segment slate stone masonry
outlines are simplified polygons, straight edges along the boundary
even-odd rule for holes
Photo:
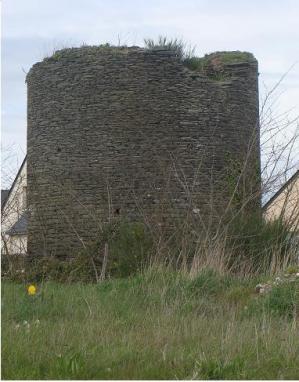
[[[51,255],[65,257],[80,249],[82,245],[95,239],[101,224],[115,214],[134,219],[141,215],[157,215],[171,211],[163,207],[168,203],[172,205],[171,213],[179,214],[191,207],[205,216],[209,214],[219,215],[226,207],[230,199],[230,188],[227,170],[230,163],[247,166],[245,196],[259,187],[260,152],[259,147],[257,62],[252,55],[246,61],[221,62],[222,52],[208,56],[210,64],[202,71],[189,70],[171,51],[159,50],[151,51],[136,47],[125,48],[83,47],[62,50],[32,67],[27,77],[28,89],[28,127],[27,144],[28,178],[28,201],[31,211],[28,230],[28,253],[32,255]],[[258,197],[250,204],[251,208],[259,208],[260,201]],[[234,181],[235,174],[234,169],[230,174]]]

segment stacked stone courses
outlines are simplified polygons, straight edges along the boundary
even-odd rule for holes
[[[211,210],[211,194],[214,208],[218,213],[226,208],[230,198],[229,187],[226,187],[227,166],[230,161],[250,164],[252,182],[248,179],[248,194],[259,181],[258,171],[260,162],[258,112],[258,84],[257,61],[248,53],[245,60],[225,60],[226,53],[214,53],[206,57],[208,64],[201,70],[192,70],[185,66],[173,51],[158,49],[152,51],[136,47],[127,48],[83,47],[62,50],[34,65],[27,76],[28,92],[28,130],[27,139],[28,181],[28,200],[31,211],[28,234],[28,252],[32,255],[70,256],[82,248],[82,244],[96,240],[100,225],[116,214],[129,219],[137,219],[141,216],[158,216],[167,202],[172,205],[171,213],[180,215],[190,208],[198,208],[205,217]],[[190,205],[190,191],[193,195]],[[256,207],[260,204],[257,198]]]

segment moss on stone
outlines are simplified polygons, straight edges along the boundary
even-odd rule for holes
[[[226,52],[217,52],[206,55],[202,57],[190,57],[183,60],[183,65],[189,69],[198,73],[200,73],[206,76],[210,79],[216,81],[224,81],[230,77],[225,67],[231,64],[239,64],[252,62],[256,61],[254,57],[251,53],[247,52],[235,51],[230,51]]]
[[[237,63],[255,61],[255,59],[252,53],[247,52],[235,51],[226,51],[222,52],[216,52],[205,56],[206,58],[211,60],[212,59],[216,57],[220,59],[223,63],[224,64]]]
[[[218,66],[236,63],[250,62],[255,61],[254,55],[248,52],[232,51],[226,52],[217,52],[205,55],[204,57],[193,57],[185,59],[183,62],[185,66],[192,70],[200,72],[206,70],[204,69],[210,66]]]
[[[96,45],[93,46],[89,45],[83,45],[80,47],[71,47],[55,50],[51,56],[45,57],[43,61],[58,61],[62,59],[77,56],[78,54],[81,55],[83,50],[87,54],[98,54],[99,52],[106,53],[118,53],[122,54],[124,53],[128,53],[129,48],[126,46],[114,46],[107,43],[106,44]]]

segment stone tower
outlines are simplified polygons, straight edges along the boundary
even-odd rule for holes
[[[34,65],[27,76],[28,90],[28,200],[31,210],[28,235],[28,251],[30,255],[50,254],[56,256],[67,256],[82,248],[82,244],[96,239],[99,225],[115,214],[137,220],[141,215],[154,216],[171,214],[178,215],[191,208],[204,217],[211,213],[216,219],[230,202],[232,192],[242,172],[242,200],[248,197],[250,208],[259,208],[260,159],[258,113],[258,81],[257,62],[251,54],[238,52],[218,52],[184,64],[174,52],[165,50],[148,50],[136,47],[118,48],[101,46],[64,49]]]

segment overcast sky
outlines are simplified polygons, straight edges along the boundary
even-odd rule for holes
[[[99,44],[107,42],[118,44],[118,40],[127,45],[142,45],[144,37],[156,38],[159,34],[183,39],[196,46],[196,53],[201,56],[212,51],[225,50],[251,51],[259,61],[260,81],[260,89],[263,94],[264,84],[270,89],[290,67],[294,66],[281,85],[280,90],[282,94],[279,100],[279,107],[283,110],[292,109],[292,115],[299,114],[299,62],[299,21],[299,0],[252,0],[248,1],[226,0],[108,0],[2,0],[2,145],[3,149],[11,148],[15,154],[13,161],[16,168],[26,154],[26,93],[25,74],[35,62],[50,54],[57,48],[87,44]]]

